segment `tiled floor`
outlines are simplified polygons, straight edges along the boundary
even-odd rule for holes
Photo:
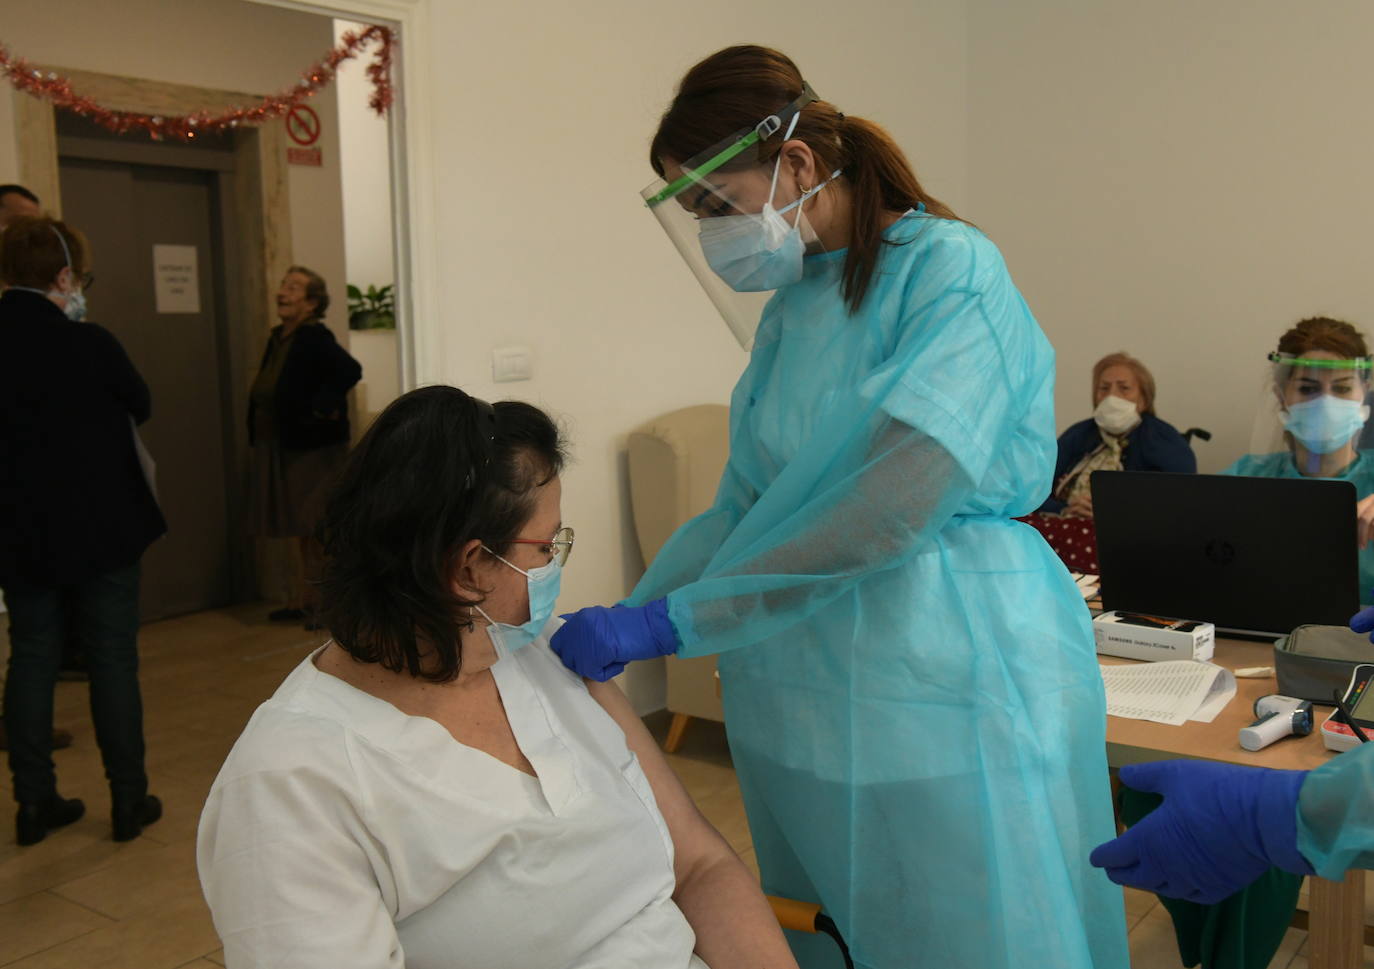
[[[212,969],[224,961],[195,874],[194,839],[199,809],[219,766],[252,711],[319,640],[315,634],[265,623],[261,607],[246,607],[197,614],[146,626],[142,635],[143,679],[149,768],[153,792],[163,798],[167,815],[136,841],[118,845],[109,840],[108,798],[86,706],[86,686],[72,683],[58,684],[57,721],[75,733],[74,747],[56,753],[61,791],[86,800],[88,816],[35,846],[20,849],[13,840],[9,773],[0,774],[0,967],[87,969]],[[695,721],[672,762],[702,810],[752,867],[755,861],[721,726]],[[1128,891],[1126,901],[1133,969],[1174,969],[1180,965],[1168,916],[1152,896]],[[1272,968],[1306,969],[1305,933],[1290,930]],[[666,714],[648,718],[659,738],[666,732]],[[1374,949],[1366,949],[1366,966],[1374,969]]]

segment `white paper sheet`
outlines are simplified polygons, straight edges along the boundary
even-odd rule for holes
[[[200,313],[198,283],[198,255],[196,246],[155,244],[153,248],[153,256],[156,312],[160,314]]]
[[[1221,674],[1214,681],[1207,696],[1194,714],[1188,718],[1192,721],[1211,723],[1235,696],[1237,691],[1236,676],[1229,670],[1219,667]]]
[[[1214,664],[1194,661],[1168,661],[1125,666],[1101,666],[1107,700],[1107,713],[1113,716],[1179,725],[1190,719],[1210,722],[1236,692],[1234,677],[1225,669]]]

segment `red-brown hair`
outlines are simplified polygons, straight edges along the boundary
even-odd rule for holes
[[[1140,392],[1143,413],[1155,415],[1154,405],[1156,386],[1152,374],[1142,362],[1123,351],[1110,354],[1099,360],[1093,367],[1091,388],[1094,407],[1097,403],[1096,398],[1097,388],[1103,373],[1112,366],[1124,366],[1132,371]]]
[[[68,266],[67,252],[70,251],[72,270],[78,277],[89,269],[88,247],[84,235],[61,221],[44,217],[19,217],[10,222],[0,237],[0,278],[6,285],[44,290],[51,288],[62,269]]]
[[[1367,356],[1368,350],[1364,337],[1354,326],[1347,322],[1325,317],[1315,317],[1302,320],[1281,337],[1278,344],[1278,352],[1299,356],[1312,351],[1324,351],[1336,354],[1340,357],[1352,359]]]
[[[826,171],[841,170],[851,189],[852,205],[849,246],[843,270],[843,292],[852,312],[857,311],[867,293],[882,244],[883,215],[903,212],[924,203],[926,212],[939,218],[958,219],[950,208],[924,191],[904,154],[884,128],[864,119],[846,116],[832,104],[821,99],[805,106],[792,136],[809,145]],[[663,116],[650,146],[650,164],[663,177],[666,162],[680,163],[777,112],[801,95],[805,82],[795,63],[783,53],[759,45],[732,46],[711,55],[690,69],[680,83],[675,98]],[[759,143],[757,155],[746,151],[750,164],[772,164],[784,140],[776,135]]]

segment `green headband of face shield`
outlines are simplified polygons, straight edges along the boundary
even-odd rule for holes
[[[683,174],[646,200],[646,205],[652,208],[670,199],[733,159],[749,147],[765,140],[776,133],[807,105],[820,99],[805,81],[801,94],[777,113],[769,116],[751,128],[743,129],[704,152],[699,153],[691,162],[683,164]],[[694,164],[695,158],[705,158],[698,164]]]
[[[1317,359],[1295,356],[1288,354],[1275,352],[1268,355],[1267,359],[1272,363],[1287,367],[1296,367],[1322,369],[1353,370],[1363,370],[1368,371],[1374,368],[1374,358],[1368,357],[1361,357],[1349,359]]]

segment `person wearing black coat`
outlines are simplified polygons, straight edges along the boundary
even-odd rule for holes
[[[1114,353],[1097,362],[1093,372],[1094,416],[1069,427],[1059,438],[1053,492],[1040,507],[1038,512],[1092,518],[1091,496],[1086,487],[1087,477],[1093,470],[1113,470],[1196,473],[1196,459],[1186,439],[1172,426],[1154,414],[1155,383],[1152,376],[1140,361],[1123,353]]]
[[[13,221],[0,238],[0,277],[8,287],[0,297],[0,583],[8,608],[11,648],[3,705],[21,845],[40,841],[50,829],[76,821],[85,811],[81,801],[59,797],[51,754],[53,691],[68,624],[88,656],[92,715],[111,793],[115,840],[129,840],[160,816],[161,804],[147,789],[137,648],[140,555],[167,528],[135,451],[134,425],[150,418],[150,391],[115,337],[104,328],[80,321],[89,282],[87,248],[82,236],[55,219],[27,217]]]
[[[275,621],[301,621],[315,629],[310,579],[318,573],[320,553],[312,534],[324,495],[346,457],[350,435],[346,394],[361,379],[362,369],[321,321],[330,303],[325,280],[308,268],[293,265],[286,273],[276,298],[280,323],[271,332],[250,396],[248,426],[252,455],[253,531],[264,538],[290,538],[298,552],[292,591],[286,607],[269,614]]]

